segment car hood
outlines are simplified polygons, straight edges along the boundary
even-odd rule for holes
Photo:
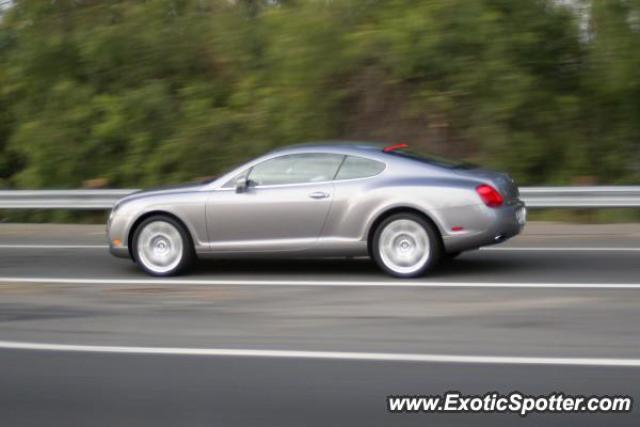
[[[150,189],[137,191],[128,195],[121,199],[116,204],[116,206],[122,203],[148,197],[193,191],[197,191],[205,187],[207,184],[199,183],[192,183],[188,184],[171,185],[153,188]]]

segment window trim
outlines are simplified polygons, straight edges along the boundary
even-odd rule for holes
[[[245,169],[235,174],[227,181],[216,190],[219,191],[235,191],[235,182],[239,177],[244,175],[248,178],[254,167],[266,162],[283,157],[297,155],[310,154],[331,155],[342,156],[342,159],[332,179],[323,181],[280,184],[259,185],[250,187],[254,189],[261,189],[282,188],[298,186],[326,184],[337,182],[346,182],[372,178],[381,175],[388,167],[387,162],[377,159],[373,159],[365,156],[340,153],[324,152],[306,152],[304,153],[293,153],[285,154],[268,158]],[[343,165],[348,157],[352,157],[364,159],[382,164],[384,167],[381,171],[373,175],[361,177],[337,179],[337,177]],[[229,187],[226,186],[232,183],[234,184]]]
[[[387,170],[388,164],[384,161],[363,156],[346,154],[335,176],[333,181],[336,182],[350,181],[364,179],[372,178],[380,175]],[[338,173],[339,175],[340,170],[346,161],[347,157],[351,157],[363,159],[382,164],[384,166],[378,173],[371,175],[361,177],[337,179]]]

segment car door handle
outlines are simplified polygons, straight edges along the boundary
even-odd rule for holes
[[[309,194],[309,197],[315,199],[321,199],[328,198],[329,196],[329,194],[325,192],[319,191],[318,192],[314,192]]]

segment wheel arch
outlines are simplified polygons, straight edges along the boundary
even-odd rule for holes
[[[153,211],[146,212],[140,215],[133,223],[129,229],[127,236],[127,246],[130,258],[134,259],[132,249],[133,251],[133,237],[137,229],[143,221],[151,217],[156,216],[163,216],[168,217],[174,220],[180,224],[183,228],[191,241],[191,245],[193,246],[194,242],[192,233],[190,229],[182,219],[173,213],[167,211],[159,210],[151,210]]]
[[[438,239],[441,249],[444,249],[444,244],[441,230],[437,223],[433,219],[430,215],[423,211],[414,207],[406,206],[395,206],[397,207],[390,208],[380,213],[372,222],[367,232],[367,251],[371,257],[372,256],[373,238],[378,227],[383,221],[393,215],[401,213],[409,213],[417,215],[432,225],[437,233]]]

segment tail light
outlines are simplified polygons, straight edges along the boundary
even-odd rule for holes
[[[495,208],[502,206],[504,200],[501,194],[493,187],[486,184],[482,184],[476,187],[476,191],[482,200],[488,207]]]

